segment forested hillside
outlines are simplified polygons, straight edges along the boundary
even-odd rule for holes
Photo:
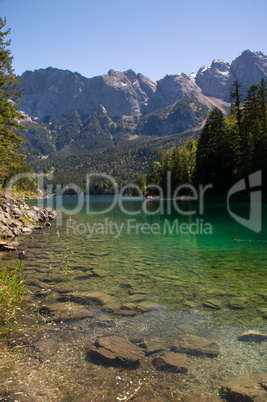
[[[46,184],[51,184],[55,185],[60,184],[64,186],[73,183],[78,186],[84,191],[86,186],[86,174],[91,173],[104,173],[113,177],[120,188],[129,183],[134,182],[138,179],[140,175],[146,175],[149,170],[152,160],[158,159],[161,152],[175,147],[179,147],[191,136],[198,136],[198,132],[189,131],[182,134],[167,137],[148,141],[143,139],[138,141],[128,143],[101,151],[96,151],[89,154],[77,154],[67,157],[63,154],[54,153],[47,159],[37,160],[31,164],[37,170],[46,173],[53,173],[53,178]],[[96,182],[90,189],[91,193],[100,194],[106,194],[114,192],[109,183],[103,180],[100,182]]]
[[[26,141],[21,150],[26,156],[29,163],[37,170],[47,173],[52,172],[54,176],[53,184],[67,184],[73,182],[84,189],[86,173],[98,172],[112,175],[121,186],[138,178],[140,174],[147,174],[152,159],[157,159],[161,151],[169,149],[176,145],[181,145],[190,135],[197,135],[203,121],[207,117],[209,109],[194,98],[181,100],[174,105],[143,116],[128,116],[115,121],[105,114],[100,112],[95,112],[86,119],[76,111],[67,116],[61,117],[52,122],[38,124],[29,119],[23,123],[27,131],[18,133]]]
[[[226,117],[217,107],[212,110],[197,141],[191,139],[180,149],[169,150],[157,161],[152,164],[146,179],[146,184],[157,184],[165,189],[167,181],[167,171],[172,172],[172,185],[173,189],[185,183],[196,185],[213,184],[213,195],[225,195],[231,186],[236,182],[259,170],[262,171],[263,192],[267,194],[267,90],[265,81],[261,80],[258,85],[251,85],[244,99],[242,86],[238,81],[234,82],[231,89],[231,111]],[[190,195],[190,190],[184,193]]]

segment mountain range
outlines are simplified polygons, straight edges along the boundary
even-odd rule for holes
[[[151,153],[151,157],[156,157],[162,148],[178,144],[189,135],[197,134],[203,125],[210,109],[216,106],[227,112],[229,108],[231,86],[236,79],[242,84],[244,92],[253,84],[258,84],[262,78],[267,82],[267,54],[246,50],[230,64],[224,60],[213,60],[210,66],[201,67],[198,72],[187,75],[183,73],[175,75],[167,75],[158,82],[132,70],[121,72],[110,70],[107,74],[91,78],[87,78],[77,73],[50,67],[45,69],[24,72],[20,78],[22,87],[26,89],[22,93],[23,103],[19,104],[19,108],[26,116],[24,123],[28,131],[20,134],[27,140],[23,149],[29,161],[39,168],[48,169],[52,164],[56,173],[60,173],[60,166],[65,166],[68,160],[70,172],[77,170],[77,165],[89,168],[87,160],[89,156],[94,159],[94,168],[98,169],[99,159],[98,152],[105,153],[111,162],[112,154],[121,159],[127,150],[131,150],[131,154],[151,146],[154,150],[157,143],[157,151]],[[142,171],[147,169],[150,157],[144,165]],[[70,157],[77,162],[69,163]]]
[[[97,111],[102,112],[115,119],[123,116],[142,115],[173,105],[181,99],[187,97],[195,97],[202,103],[209,106],[222,101],[229,102],[231,85],[236,78],[241,82],[245,91],[251,85],[267,77],[267,56],[260,52],[253,52],[246,50],[230,64],[223,60],[214,60],[210,66],[200,68],[196,74],[186,75],[182,73],[175,75],[167,75],[159,81],[155,81],[131,70],[121,72],[110,70],[107,74],[90,78],[86,78],[77,73],[73,73],[67,70],[61,70],[50,68],[24,72],[20,78],[25,91],[23,93],[23,103],[20,107],[25,113],[41,122],[53,121],[57,118],[77,110],[82,116],[88,116]]]

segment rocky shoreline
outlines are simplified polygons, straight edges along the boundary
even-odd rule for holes
[[[18,242],[14,241],[14,238],[31,234],[33,230],[40,229],[46,226],[51,226],[50,222],[56,218],[56,212],[48,207],[42,210],[35,206],[30,207],[25,203],[23,199],[16,199],[4,193],[0,193],[0,239],[4,240],[0,242],[0,251],[17,251]]]

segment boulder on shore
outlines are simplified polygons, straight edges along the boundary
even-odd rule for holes
[[[48,224],[52,220],[56,219],[56,212],[48,207],[42,210],[35,206],[30,208],[22,199],[16,199],[4,193],[0,193],[0,237],[7,239],[11,239],[17,236],[21,236],[26,234],[30,234],[35,228],[39,228]],[[11,251],[8,247],[6,251]],[[4,251],[3,246],[0,250]]]
[[[17,250],[17,246],[20,244],[17,242],[11,241],[13,242],[0,242],[0,251],[15,251]]]

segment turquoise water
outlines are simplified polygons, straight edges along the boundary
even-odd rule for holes
[[[45,382],[37,387],[38,391],[51,396],[46,400],[57,400],[60,372],[66,386],[79,392],[93,386],[91,374],[98,378],[97,385],[105,383],[104,390],[114,389],[114,379],[118,374],[132,381],[132,389],[145,374],[157,396],[163,396],[169,400],[178,400],[177,381],[172,374],[159,374],[149,366],[130,373],[97,366],[85,359],[87,346],[99,336],[116,334],[131,339],[135,338],[157,339],[169,346],[180,334],[189,333],[205,337],[219,343],[223,355],[215,359],[201,359],[201,370],[195,358],[190,359],[190,371],[194,378],[182,377],[180,386],[181,394],[194,393],[210,396],[218,392],[221,382],[233,376],[263,370],[263,351],[261,343],[250,345],[237,341],[237,337],[247,330],[265,331],[266,327],[267,205],[262,206],[262,232],[256,233],[242,226],[231,217],[224,203],[205,203],[203,215],[199,213],[199,203],[185,201],[174,207],[171,200],[155,200],[144,203],[143,199],[126,199],[104,212],[113,203],[109,197],[93,197],[90,204],[90,214],[86,204],[79,206],[77,198],[67,197],[62,202],[56,198],[45,201],[57,209],[59,218],[51,227],[35,232],[19,246],[25,251],[25,270],[26,282],[32,293],[33,300],[39,307],[57,305],[90,309],[93,317],[82,320],[70,320],[62,318],[61,323],[47,324],[42,329],[42,338],[59,343],[61,352],[53,362],[53,355],[47,358],[50,363],[40,368],[29,362],[27,353],[23,358],[21,365],[17,370],[24,379],[35,378],[35,383],[24,394],[34,396],[37,401],[36,381]],[[241,217],[249,218],[248,204],[234,204],[230,208]],[[178,213],[178,207],[183,211],[197,213],[189,215]],[[166,386],[163,393],[162,380]]]
[[[28,242],[29,250],[27,254],[26,265],[36,262],[36,243],[41,242],[42,246],[37,252],[39,268],[44,273],[48,266],[55,276],[64,270],[64,253],[70,267],[70,276],[68,283],[73,282],[72,287],[78,291],[99,291],[111,294],[111,289],[118,294],[112,297],[112,303],[119,303],[127,298],[129,289],[146,292],[145,301],[156,303],[172,310],[187,309],[188,302],[193,302],[192,307],[204,310],[208,309],[202,304],[209,299],[216,299],[221,307],[213,310],[214,321],[219,325],[229,324],[229,319],[242,321],[243,326],[251,325],[251,319],[256,320],[264,326],[258,307],[264,307],[266,294],[267,227],[264,223],[266,218],[266,205],[263,206],[263,227],[261,233],[256,233],[240,225],[228,213],[225,204],[205,204],[204,213],[199,215],[199,204],[186,202],[179,204],[180,210],[187,212],[197,211],[192,215],[183,215],[178,213],[169,201],[156,200],[147,202],[146,207],[147,213],[143,212],[144,199],[126,199],[120,204],[111,205],[111,198],[93,198],[88,212],[85,205],[78,214],[74,214],[78,199],[66,197],[63,206],[66,213],[62,217],[62,222],[58,222]],[[101,277],[75,279],[75,271],[84,271],[93,267],[103,270]],[[246,217],[248,211],[248,205],[239,204],[232,207],[240,216]],[[231,308],[231,300],[240,297],[240,308]],[[109,212],[105,212],[109,206],[113,207]],[[232,237],[240,240],[233,242]],[[59,218],[61,213],[58,207]]]

